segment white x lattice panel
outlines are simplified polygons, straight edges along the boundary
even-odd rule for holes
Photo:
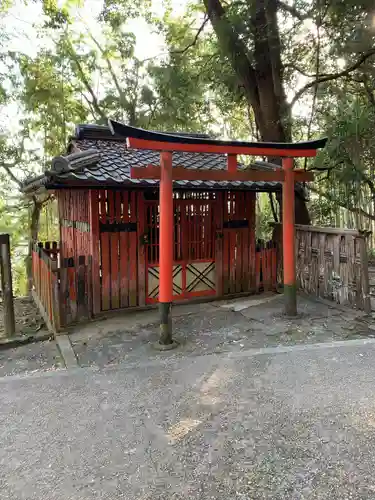
[[[215,267],[215,262],[197,262],[199,263],[189,264],[186,267],[186,292],[201,292],[210,290],[215,291],[215,282],[216,278]]]
[[[148,267],[148,299],[157,299],[159,294],[159,266],[153,267]],[[175,265],[173,268],[173,295],[178,296],[182,294],[182,265]]]

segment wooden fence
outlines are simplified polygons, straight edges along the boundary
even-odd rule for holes
[[[371,313],[371,308],[369,289],[369,280],[366,237],[356,230],[349,230],[308,226],[296,226],[297,281],[300,289],[311,295],[331,300],[339,304],[344,304]]]
[[[12,279],[11,262],[10,239],[9,234],[0,234],[0,292],[1,292],[4,320],[4,327],[5,335],[8,336],[15,334],[15,320],[13,296]]]
[[[56,333],[68,325],[91,317],[92,313],[91,268],[91,257],[80,256],[76,262],[73,258],[67,259],[61,259],[59,249],[56,242],[46,242],[34,245],[32,259],[33,288],[32,293],[34,300],[42,314],[49,330]]]
[[[43,243],[35,244],[32,253],[32,266],[33,286],[32,295],[44,319],[49,330],[55,332],[59,331],[61,327],[60,308],[58,278],[58,261],[57,256],[59,251],[56,242],[51,245],[48,241],[44,246]]]

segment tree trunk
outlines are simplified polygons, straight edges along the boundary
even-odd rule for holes
[[[32,256],[33,246],[37,241],[40,222],[40,216],[42,208],[42,204],[35,199],[33,201],[30,218],[29,231],[29,239],[28,254],[25,260],[28,288],[28,292],[30,293],[32,289]]]
[[[253,45],[253,50],[250,54],[236,25],[227,18],[220,0],[203,0],[209,18],[217,37],[223,55],[230,61],[246,100],[253,110],[257,127],[262,141],[277,142],[286,142],[291,141],[291,111],[286,99],[283,83],[283,69],[281,59],[281,46],[277,18],[278,0],[258,0],[253,3],[251,22]],[[295,203],[295,216],[297,224],[310,224],[311,222],[305,199],[298,193]],[[269,161],[280,163],[280,158],[269,158]]]

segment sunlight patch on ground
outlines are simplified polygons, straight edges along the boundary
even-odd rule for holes
[[[370,408],[372,409],[367,408],[365,411],[361,411],[352,415],[352,421],[355,426],[356,427],[361,429],[370,427],[371,428],[375,428],[375,409]]]
[[[172,426],[170,428],[167,434],[170,443],[172,444],[178,441],[188,434],[191,431],[197,427],[201,422],[201,420],[195,420],[188,418],[190,419],[184,419]]]
[[[217,370],[203,383],[200,391],[201,395],[200,399],[201,403],[209,405],[214,405],[222,401],[221,396],[219,398],[220,390],[231,378],[233,374],[232,370],[227,369],[223,370]]]

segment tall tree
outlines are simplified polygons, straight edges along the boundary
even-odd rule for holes
[[[293,4],[279,0],[249,0],[242,2],[229,2],[225,4],[220,0],[203,0],[204,7],[217,38],[221,53],[229,61],[243,95],[253,110],[260,137],[266,141],[288,141],[292,139],[292,106],[303,96],[311,90],[316,91],[319,85],[345,76],[356,71],[367,60],[375,54],[372,34],[369,30],[369,18],[373,3],[368,0],[343,2],[331,2],[327,0],[303,1]],[[296,74],[305,76],[306,83],[300,87],[290,101],[287,100],[287,84],[296,81]],[[309,223],[309,216],[304,203],[298,198],[296,206],[296,215],[298,222]],[[310,50],[301,45],[301,35],[306,29],[306,22],[315,34]],[[333,71],[339,46],[341,49],[341,57],[345,56],[347,62],[344,69]],[[329,54],[329,63],[322,64],[323,56]],[[321,31],[325,34],[324,47],[321,42]],[[306,63],[309,68],[306,74],[303,68]],[[354,36],[358,43],[353,43],[353,30]],[[300,49],[300,53],[295,52],[296,46]],[[314,66],[311,71],[312,61],[316,61]],[[305,40],[312,35],[305,34]],[[348,22],[353,22],[350,30]],[[300,69],[298,57],[302,63]]]

